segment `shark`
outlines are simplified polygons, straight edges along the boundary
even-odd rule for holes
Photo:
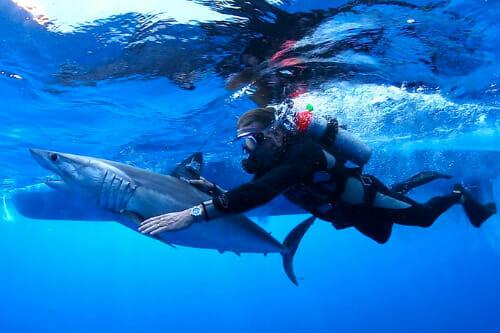
[[[185,180],[200,179],[203,162],[202,153],[195,153],[184,160],[168,175],[153,172],[126,164],[99,158],[32,148],[29,152],[41,166],[55,174],[57,179],[46,180],[46,184],[55,191],[61,192],[69,198],[85,201],[85,203],[105,211],[108,219],[113,220],[137,232],[141,222],[148,218],[162,214],[183,210],[210,199],[210,195],[200,190]],[[206,222],[196,223],[185,229],[164,232],[154,236],[148,236],[171,246],[183,246],[204,249],[214,249],[222,253],[228,251],[238,254],[245,253],[258,253],[262,254],[275,253],[281,254],[285,273],[293,284],[299,285],[293,267],[293,259],[301,240],[314,221],[314,217],[308,218],[292,229],[281,243],[268,232],[243,214],[233,214]]]

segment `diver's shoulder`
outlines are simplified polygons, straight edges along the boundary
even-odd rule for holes
[[[321,143],[308,136],[304,135],[295,135],[288,138],[288,145],[289,149],[295,149],[303,147],[316,147],[320,148],[322,147]]]
[[[322,145],[318,142],[311,138],[306,136],[295,136],[290,138],[288,142],[286,151],[288,156],[292,158],[303,158],[312,156],[317,155],[322,155],[323,149]]]

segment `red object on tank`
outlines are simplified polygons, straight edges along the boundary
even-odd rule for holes
[[[296,42],[297,41],[291,40],[286,40],[281,46],[280,50],[273,54],[270,59],[271,61],[272,62],[276,62],[279,58],[292,49]]]
[[[308,111],[302,111],[297,113],[296,117],[295,122],[296,127],[299,132],[306,132],[308,129],[313,119],[313,115],[312,112]]]
[[[307,87],[303,85],[302,85],[298,87],[288,96],[293,99],[294,98],[298,97],[303,94],[307,93]]]

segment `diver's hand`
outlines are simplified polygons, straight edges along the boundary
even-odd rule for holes
[[[200,190],[204,192],[211,192],[215,190],[216,189],[216,185],[215,184],[200,176],[200,179],[195,179],[189,180],[191,179],[186,179],[186,182],[196,187]]]
[[[139,228],[139,231],[144,234],[153,235],[166,231],[172,231],[187,228],[196,221],[196,217],[191,215],[191,209],[187,209],[179,212],[169,213],[150,218],[142,222]]]

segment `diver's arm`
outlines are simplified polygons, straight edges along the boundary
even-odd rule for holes
[[[227,190],[222,188],[218,185],[214,183],[213,185],[214,185],[211,191],[211,193],[215,196],[221,195],[226,192],[227,192]]]
[[[308,163],[304,161],[306,163],[288,163],[275,167],[261,177],[215,197],[211,200],[206,201],[197,206],[178,212],[164,214],[150,218],[142,222],[138,229],[141,233],[155,235],[161,232],[183,229],[188,227],[195,222],[209,221],[224,216],[243,212],[256,207],[269,201],[292,185],[299,182],[306,177],[314,172],[316,167],[315,163]],[[197,214],[193,214],[195,207],[200,207]]]
[[[241,213],[259,206],[268,202],[285,190],[296,183],[299,177],[293,177],[294,172],[300,173],[303,167],[297,164],[292,166],[288,165],[283,167],[280,166],[275,168],[262,177],[240,186],[234,189],[216,196],[211,200],[203,202],[203,206],[206,220],[210,220],[228,214]]]
[[[226,85],[226,89],[231,90],[236,90],[253,81],[258,77],[258,72],[253,68],[248,67],[250,68],[245,68],[244,70],[239,73],[231,75],[227,81]]]
[[[300,144],[292,148],[287,157],[278,165],[262,176],[255,179],[234,189],[216,196],[211,200],[206,201],[197,206],[178,212],[170,213],[150,218],[142,222],[139,229],[142,233],[154,235],[164,231],[171,231],[189,227],[192,223],[212,220],[227,215],[239,213],[252,209],[269,201],[291,186],[306,180],[316,171],[326,169],[330,164],[320,146],[316,144]],[[200,212],[195,215],[195,211]]]
[[[268,202],[293,185],[302,182],[321,166],[325,166],[326,162],[323,154],[316,160],[305,160],[300,162],[289,163],[275,167],[261,177],[215,197],[210,201],[203,203],[208,220],[220,215],[240,213],[250,210]]]

